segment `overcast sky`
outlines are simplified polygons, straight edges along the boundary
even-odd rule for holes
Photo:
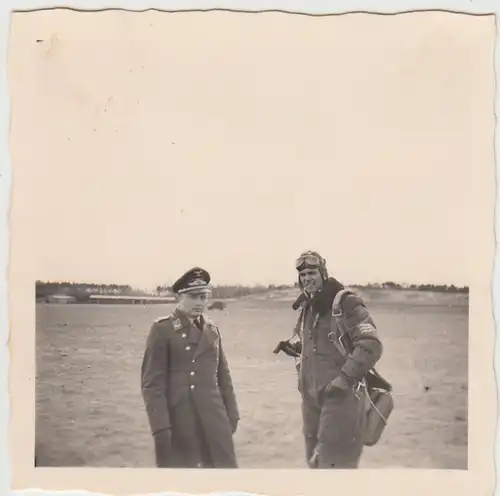
[[[330,273],[348,283],[394,280],[411,283],[468,284],[474,268],[472,255],[479,195],[489,195],[493,161],[493,65],[494,20],[455,15],[350,16],[321,18],[276,14],[134,14],[122,12],[100,14],[52,13],[20,15],[11,28],[17,56],[11,59],[12,113],[14,184],[26,210],[25,219],[33,237],[37,279],[119,283],[148,287],[170,282],[194,264],[210,270],[214,284],[294,283],[294,259],[303,249],[318,249],[328,260]]]

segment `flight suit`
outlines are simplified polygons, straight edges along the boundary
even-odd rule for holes
[[[219,468],[236,468],[237,464],[232,435],[239,418],[239,412],[228,364],[223,348],[219,330],[214,323],[206,320],[201,330],[177,309],[173,314],[156,322],[152,327],[148,336],[141,371],[142,392],[151,430],[153,435],[163,429],[171,428],[171,467],[194,468],[198,467]]]
[[[362,379],[365,373],[369,371],[381,357],[382,347],[374,322],[362,300],[356,295],[347,293],[341,301],[341,306],[346,325],[345,330],[352,342],[353,352],[347,357],[338,347],[339,333],[331,310],[321,314],[314,312],[310,303],[305,304],[301,313],[302,328],[301,333],[302,347],[299,371],[299,389],[302,399],[303,432],[305,440],[306,456],[308,461],[317,454],[317,468],[357,468],[363,451],[363,435],[366,405],[364,388],[350,388],[345,393],[333,392],[327,395],[324,390],[330,382],[342,374],[354,383]]]

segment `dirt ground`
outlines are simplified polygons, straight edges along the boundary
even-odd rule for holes
[[[126,306],[37,304],[36,449],[38,466],[143,467],[154,466],[152,444],[140,391],[140,368],[145,339],[153,319],[171,312],[172,305]],[[389,424],[379,444],[365,449],[361,468],[424,468],[467,469],[468,311],[467,304],[403,303],[374,302],[369,307],[376,320],[386,351],[377,369],[393,383],[395,406]],[[305,468],[300,412],[300,401],[293,359],[282,354],[274,355],[272,351],[277,341],[290,336],[296,317],[287,301],[248,300],[230,303],[226,310],[210,313],[219,326],[232,372],[242,417],[235,439],[239,463],[242,468]]]

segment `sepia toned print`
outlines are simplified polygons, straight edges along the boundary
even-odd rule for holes
[[[315,494],[314,485],[350,484],[355,495],[367,483],[391,492],[404,487],[416,493],[442,487],[478,490],[491,484],[494,399],[490,357],[494,332],[490,300],[494,185],[493,18],[436,12],[380,16],[365,14],[319,17],[279,13],[111,11],[88,13],[57,9],[14,15],[11,33],[12,147],[13,176],[12,295],[12,447],[15,485],[55,489],[71,487],[117,494],[170,490],[196,493],[235,489],[266,494]]]

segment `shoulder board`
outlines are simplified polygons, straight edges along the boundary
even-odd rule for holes
[[[205,318],[205,325],[215,333],[218,335],[220,335],[219,329],[217,325],[211,319]]]
[[[206,317],[204,319],[206,325],[210,327],[214,327],[217,328],[217,326],[214,321]]]
[[[170,320],[171,320],[173,316],[171,313],[170,315],[166,316],[159,317],[153,322],[158,323],[165,321]]]

